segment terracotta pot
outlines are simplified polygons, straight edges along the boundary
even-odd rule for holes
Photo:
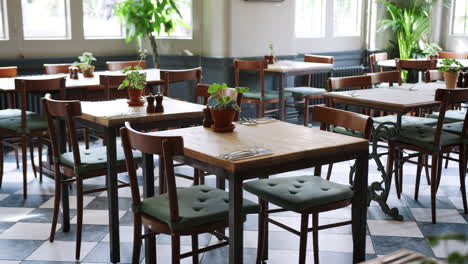
[[[145,101],[141,100],[143,92],[143,89],[138,89],[128,88],[127,90],[129,98],[129,101],[127,101],[128,105],[131,106],[140,106],[144,105]]]
[[[446,88],[451,89],[457,88],[456,87],[457,83],[459,74],[459,72],[444,72],[444,76],[446,87]]]
[[[271,55],[268,55],[264,56],[264,57],[268,64],[274,64],[275,58],[276,57]]]
[[[89,66],[88,68],[84,69],[82,69],[83,77],[88,78],[90,78],[94,77],[94,72],[95,66]]]
[[[214,123],[213,127],[216,132],[229,132],[233,131],[235,127],[232,123],[234,119],[235,113],[236,115],[236,110],[218,110],[210,109],[212,118]]]

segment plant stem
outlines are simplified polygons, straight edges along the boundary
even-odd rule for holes
[[[149,38],[152,52],[152,58],[154,66],[154,67],[159,69],[160,68],[160,64],[158,50],[157,43],[155,38],[152,34],[148,34],[147,37]]]

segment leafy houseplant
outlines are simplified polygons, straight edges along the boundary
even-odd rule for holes
[[[270,43],[268,46],[269,51],[269,55],[264,56],[265,60],[267,60],[268,64],[274,64],[274,60],[275,60],[273,44]]]
[[[90,78],[94,76],[94,72],[95,66],[92,65],[93,62],[97,60],[96,59],[91,52],[85,52],[80,56],[78,57],[79,61],[80,62],[75,62],[74,64],[78,66],[83,74],[83,77],[90,77]]]
[[[232,123],[234,119],[236,112],[240,112],[240,107],[233,101],[231,96],[228,95],[227,90],[227,86],[224,82],[223,84],[214,83],[208,88],[208,92],[210,95],[209,101],[215,100],[214,105],[210,109],[211,115],[213,119],[214,123],[214,130],[218,132],[231,132],[235,127]],[[238,88],[234,88],[237,93],[244,93],[248,91],[248,88]]]
[[[138,71],[143,69],[140,66],[141,62],[145,59],[146,55],[146,50],[140,48],[139,53],[140,57],[138,65],[133,67],[129,66],[124,68],[123,73],[126,74],[126,77],[120,85],[119,84],[118,90],[122,90],[126,88],[130,99],[127,103],[131,106],[140,106],[144,105],[144,101],[141,100],[142,95],[144,90],[146,86],[146,74],[142,74]]]
[[[439,245],[441,242],[446,241],[459,241],[457,242],[468,244],[468,237],[463,234],[443,234],[445,235],[435,236],[431,236],[427,238],[427,239],[429,243],[432,247]],[[463,252],[459,252],[455,251],[448,254],[448,264],[463,264],[468,263],[468,253],[467,251]],[[420,264],[437,264],[431,261],[427,261]]]
[[[444,59],[441,61],[442,67],[438,68],[440,72],[443,72],[446,86],[446,88],[452,89],[456,87],[457,82],[458,78],[460,72],[464,67],[461,63],[454,59]]]
[[[154,34],[160,35],[161,31],[169,34],[174,30],[176,22],[177,23],[184,25],[180,19],[176,19],[172,16],[175,14],[180,18],[182,17],[176,5],[174,0],[122,0],[115,6],[114,10],[117,16],[125,27],[126,35],[126,41],[129,42],[136,38],[141,45],[141,38],[147,38],[150,42],[153,57],[153,63],[156,68],[160,68],[160,64],[157,43]]]
[[[437,52],[442,50],[442,48],[436,43],[427,43],[424,48],[422,52],[426,57],[426,58],[431,59],[436,59],[438,54]]]

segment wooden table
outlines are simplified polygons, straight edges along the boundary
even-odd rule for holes
[[[284,60],[282,61],[278,61],[273,64],[268,65],[268,67],[265,72],[277,75],[279,76],[279,100],[281,103],[279,103],[279,120],[285,120],[284,111],[284,105],[282,102],[284,101],[284,89],[286,86],[287,77],[291,76],[306,75],[322,72],[331,72],[333,69],[333,65],[324,63],[314,63],[295,61],[288,61]]]
[[[117,174],[114,166],[116,162],[116,145],[117,129],[123,126],[126,121],[130,122],[133,127],[146,130],[158,128],[159,129],[166,129],[170,127],[182,127],[201,124],[203,117],[203,110],[204,106],[192,103],[177,100],[165,97],[163,101],[164,113],[146,114],[146,106],[138,107],[129,107],[124,99],[110,101],[90,102],[82,102],[82,114],[77,121],[84,125],[95,129],[104,135],[107,148],[107,167],[108,171],[106,180],[108,196],[109,218],[110,248],[110,258],[111,262],[116,263],[120,261],[119,236],[119,219],[117,183]],[[69,229],[69,219],[68,215],[65,211],[63,225],[64,230]],[[154,195],[146,186],[143,193],[148,196]],[[144,166],[150,167],[155,166],[152,164],[146,164],[144,160]],[[147,244],[146,247],[149,251],[153,246]],[[65,133],[65,129],[61,129],[60,132]],[[150,185],[153,189],[154,180]],[[64,211],[68,206],[64,204]],[[65,138],[64,134],[60,138]]]
[[[247,126],[236,123],[236,128],[233,133],[216,133],[211,128],[195,127],[151,133],[158,136],[182,136],[184,140],[184,156],[178,157],[178,161],[214,174],[219,178],[229,180],[229,264],[243,264],[243,224],[241,214],[243,189],[242,184],[244,180],[259,178],[266,178],[274,174],[314,167],[319,165],[348,160],[357,159],[357,173],[354,187],[355,195],[352,207],[354,251],[354,262],[364,261],[365,246],[367,194],[368,152],[368,140],[317,130],[276,120],[272,122],[253,126]],[[219,157],[219,155],[253,145],[272,150],[272,154],[234,161],[227,160]],[[154,178],[147,178],[147,185],[153,182]]]
[[[394,68],[396,68],[396,63],[395,59],[391,59],[389,60],[385,60],[377,62],[377,65],[381,67]],[[464,65],[464,68],[468,68],[468,59],[457,59],[457,61]],[[438,63],[437,66],[438,68],[442,66],[440,62],[441,62],[442,59],[438,59]]]
[[[412,85],[408,85],[401,87],[380,88],[361,90],[357,90],[342,92],[331,92],[323,95],[331,100],[333,104],[341,104],[350,105],[378,110],[385,112],[393,113],[397,114],[396,123],[388,122],[379,125],[373,132],[371,158],[375,160],[378,169],[382,175],[382,181],[372,183],[369,188],[370,199],[378,202],[384,212],[397,220],[402,220],[402,216],[399,213],[397,208],[390,209],[386,202],[390,189],[390,183],[378,152],[378,142],[382,142],[382,140],[390,140],[398,135],[401,124],[402,115],[423,108],[438,106],[440,104],[434,99],[436,90],[440,88],[445,88],[445,83],[419,83]]]

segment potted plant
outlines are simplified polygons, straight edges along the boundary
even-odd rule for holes
[[[424,48],[422,52],[425,56],[425,58],[433,60],[438,58],[438,51],[440,51],[443,49],[436,43],[427,43]]]
[[[233,131],[235,127],[232,123],[235,115],[237,111],[240,111],[240,107],[234,102],[230,96],[225,95],[224,90],[228,89],[225,83],[221,84],[215,83],[208,88],[208,92],[210,95],[209,101],[215,100],[214,105],[210,107],[211,116],[214,123],[213,127],[215,132],[229,132]],[[244,93],[248,91],[248,88],[241,88],[237,87],[239,88],[235,88],[237,93]]]
[[[443,72],[446,86],[446,88],[452,89],[456,87],[459,74],[461,70],[464,66],[461,63],[454,59],[443,59],[440,63],[443,65],[439,69],[440,72]]]
[[[270,43],[268,46],[269,51],[269,55],[265,55],[264,57],[268,64],[274,64],[275,59],[274,52],[273,44]]]
[[[129,106],[143,106],[145,102],[142,99],[143,92],[146,86],[146,74],[142,74],[138,71],[143,69],[139,66],[135,66],[132,71],[131,65],[124,68],[124,74],[126,74],[126,77],[117,89],[121,90],[127,88],[129,99],[127,102]]]
[[[79,61],[80,62],[75,62],[74,64],[79,67],[79,68],[83,74],[83,77],[91,78],[94,77],[94,72],[95,66],[92,65],[93,61],[96,61],[96,59],[91,52],[85,52],[80,56],[78,57]]]

